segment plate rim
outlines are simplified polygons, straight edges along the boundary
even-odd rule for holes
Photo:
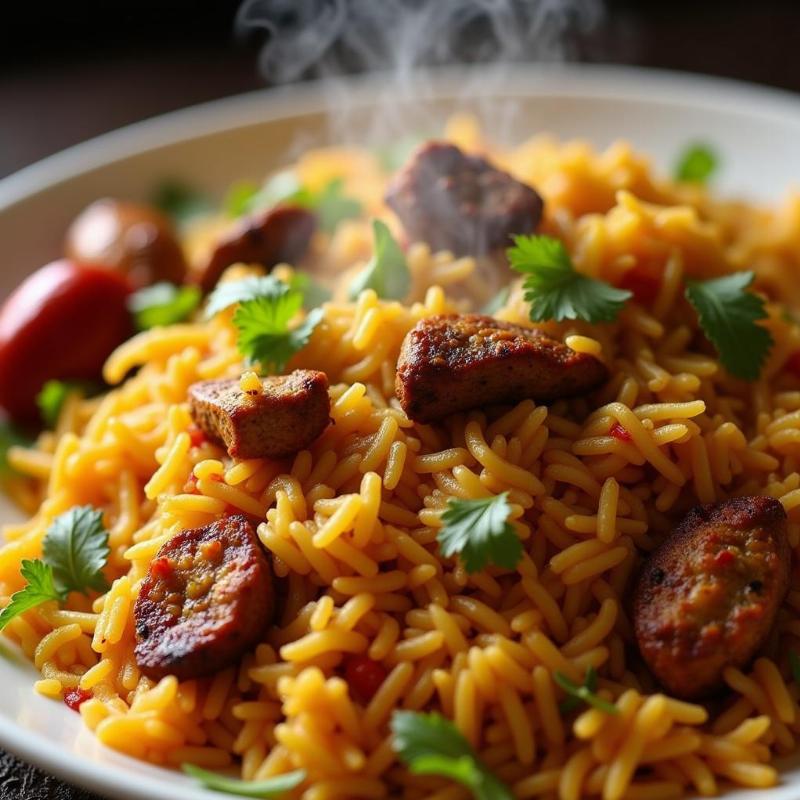
[[[145,119],[94,137],[46,157],[0,179],[0,215],[25,200],[82,175],[147,151],[272,120],[324,111],[325,79],[282,87],[255,90],[191,106]],[[593,99],[602,98],[676,106],[684,111],[693,108],[769,118],[800,131],[800,96],[787,90],[732,79],[678,71],[610,64],[511,64],[502,92],[521,98],[580,97],[590,92]],[[100,761],[56,745],[53,740],[0,714],[0,746],[27,762],[67,782],[105,796],[130,800],[207,800],[221,796],[189,782],[166,781],[141,773],[143,762],[105,747],[98,740],[96,745],[137,773],[135,783],[124,783],[128,771],[120,774],[112,761]],[[464,67],[448,67],[418,73],[413,80],[425,81],[429,99],[457,96],[464,83]],[[335,79],[346,83],[357,107],[368,106],[385,79],[382,72]],[[770,800],[792,800],[800,787],[800,770],[795,781],[771,789]],[[35,676],[31,669],[31,694]]]

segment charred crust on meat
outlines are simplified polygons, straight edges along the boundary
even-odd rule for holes
[[[421,146],[402,170],[397,173],[389,185],[385,200],[400,219],[410,241],[426,241],[433,250],[449,250],[458,255],[481,255],[512,245],[511,236],[532,233],[542,217],[543,202],[534,190],[491,164],[480,156],[465,154],[452,144],[433,141]]]
[[[399,358],[396,379],[396,394],[406,414],[417,422],[431,422],[457,412],[490,405],[512,404],[527,398],[548,402],[589,392],[604,382],[608,374],[606,366],[593,356],[575,351],[538,330],[500,321],[478,314],[448,314],[422,319],[405,337]]]
[[[750,496],[693,508],[678,526],[644,562],[633,593],[634,629],[641,654],[653,674],[672,694],[689,699],[707,697],[723,687],[722,672],[727,666],[746,667],[769,635],[778,610],[788,590],[791,555],[786,533],[786,514],[780,502],[769,496]]]
[[[306,448],[324,431],[330,421],[330,405],[327,376],[322,372],[311,370],[297,370],[285,376],[273,376],[262,378],[262,391],[255,395],[242,391],[238,379],[204,381],[193,384],[189,389],[190,412],[197,426],[212,440],[226,447],[232,457],[241,459],[286,457]]]

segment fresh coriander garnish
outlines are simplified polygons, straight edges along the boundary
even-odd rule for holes
[[[481,313],[492,316],[504,306],[507,304],[510,294],[510,287],[507,286],[502,288],[485,304],[481,310]]]
[[[245,781],[218,774],[193,765],[184,763],[181,768],[184,772],[198,781],[206,788],[214,791],[226,793],[238,796],[254,798],[277,798],[301,784],[306,777],[306,771],[301,769],[259,781]]]
[[[697,142],[690,144],[679,155],[674,171],[674,178],[679,181],[701,183],[707,182],[717,170],[719,159],[713,148],[706,144]]]
[[[448,557],[455,554],[459,555],[468,573],[473,573],[482,569],[489,563],[512,570],[522,557],[523,548],[515,529],[508,520],[511,509],[508,499],[508,491],[494,497],[475,499],[463,499],[451,498],[441,518],[444,524],[437,536],[442,555]]]
[[[364,268],[356,277],[350,286],[349,293],[351,299],[356,298],[361,291],[370,288],[374,290],[380,298],[402,300],[408,293],[411,286],[411,276],[404,253],[392,235],[387,225],[379,220],[373,220],[373,256]]]
[[[14,446],[30,446],[30,440],[15,426],[7,420],[0,420],[0,479],[15,473],[8,463],[8,450]]]
[[[614,287],[602,281],[583,275],[575,269],[571,258],[562,242],[549,236],[523,235],[514,237],[515,246],[506,250],[511,267],[525,276],[523,284],[525,300],[530,303],[529,315],[531,320],[537,322],[553,320],[577,319],[593,323],[614,321],[625,302],[632,296],[632,292]]]
[[[321,229],[329,234],[334,232],[339,223],[347,219],[356,218],[362,213],[362,204],[353,198],[346,196],[343,191],[344,181],[340,178],[334,178],[325,185],[319,192],[313,193],[307,190],[298,194],[295,200],[298,204],[316,212]]]
[[[72,381],[48,380],[43,386],[35,399],[43,420],[48,427],[53,428],[57,422],[62,406],[70,393],[79,393],[83,396],[88,396],[96,393],[100,390],[100,386],[94,382],[78,380]]]
[[[391,722],[393,748],[412,773],[436,775],[452,779],[468,788],[477,800],[513,800],[513,796],[508,788],[491,773],[453,723],[438,714],[400,711],[394,713]]]
[[[207,196],[183,182],[178,180],[172,180],[163,182],[156,190],[152,199],[154,205],[180,225],[185,224],[195,217],[207,214],[213,210],[213,204]]]
[[[742,379],[752,381],[757,379],[774,340],[769,331],[756,321],[767,317],[763,299],[747,290],[754,280],[754,273],[750,270],[704,281],[689,281],[684,294],[696,311],[704,334],[715,347],[722,363],[730,374]]]
[[[174,324],[185,320],[199,305],[201,294],[199,287],[191,285],[179,286],[166,282],[161,282],[138,290],[128,297],[128,307],[133,315],[136,327],[140,331],[154,327]]]
[[[561,713],[567,713],[573,710],[582,703],[589,705],[611,715],[616,715],[620,712],[616,705],[608,701],[596,694],[597,686],[597,674],[595,668],[590,666],[586,672],[584,684],[579,686],[561,672],[557,671],[553,674],[554,681],[565,691],[568,696],[560,706]]]
[[[387,172],[393,172],[403,166],[421,143],[431,136],[420,134],[410,134],[397,139],[391,143],[376,149],[375,153],[383,169]]]
[[[287,283],[271,275],[261,276],[250,276],[234,281],[226,281],[218,284],[209,297],[204,314],[205,319],[209,319],[230,306],[263,296],[270,297],[282,291],[281,286],[285,286],[302,293],[302,303],[304,308],[311,309],[330,299],[331,293],[325,288],[316,283],[305,273],[295,272]]]
[[[320,308],[312,310],[298,327],[290,330],[289,323],[302,307],[303,295],[301,291],[292,288],[277,280],[270,289],[254,298],[240,302],[232,320],[238,331],[238,349],[250,363],[258,363],[267,373],[281,373],[290,357],[306,345],[323,314]]]
[[[40,604],[51,600],[63,602],[72,590],[85,593],[89,590],[104,591],[109,587],[101,571],[106,565],[110,549],[108,545],[108,533],[103,526],[102,512],[90,506],[76,506],[54,519],[43,538],[43,558],[35,560],[22,560],[20,573],[26,581],[26,587],[12,595],[10,604],[0,612],[0,630],[16,616]]]
[[[251,181],[244,180],[235,182],[228,187],[223,200],[223,208],[226,214],[230,217],[238,217],[248,212],[259,192],[259,186]]]

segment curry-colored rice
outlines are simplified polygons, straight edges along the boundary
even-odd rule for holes
[[[413,282],[409,303],[380,300],[371,289],[346,302],[346,283],[371,254],[368,218],[341,223],[333,237],[315,240],[311,267],[337,276],[337,294],[309,342],[289,366],[323,369],[330,377],[333,425],[308,449],[285,461],[233,461],[214,444],[191,447],[186,387],[197,380],[244,374],[229,314],[142,333],[120,347],[105,365],[106,379],[117,384],[135,366],[140,371],[103,398],[67,400],[55,432],[42,434],[35,450],[12,449],[11,464],[30,479],[17,482],[18,497],[35,512],[29,522],[8,527],[0,559],[0,595],[20,589],[20,559],[37,557],[49,522],[76,503],[102,507],[110,531],[112,588],[93,602],[74,594],[65,609],[44,605],[12,620],[6,630],[43,674],[35,689],[54,698],[77,686],[94,694],[80,711],[103,744],[160,765],[238,766],[245,779],[259,779],[303,767],[309,778],[293,795],[308,800],[397,797],[454,800],[468,797],[467,790],[434,777],[411,775],[393,754],[387,724],[394,709],[437,710],[451,718],[487,764],[521,798],[673,798],[687,793],[716,794],[727,782],[763,788],[780,781],[772,757],[795,750],[800,733],[800,688],[791,680],[786,654],[800,646],[800,591],[790,591],[768,644],[749,672],[726,669],[729,697],[711,710],[662,695],[637,657],[624,597],[638,564],[693,504],[758,492],[782,500],[794,552],[800,543],[800,378],[782,371],[786,358],[800,349],[800,329],[784,312],[800,306],[800,194],[773,210],[720,201],[700,188],[672,185],[657,176],[646,159],[619,143],[598,154],[584,143],[535,138],[508,152],[490,148],[472,121],[458,117],[445,135],[470,150],[483,150],[545,197],[544,231],[565,241],[580,269],[613,282],[637,264],[656,269],[663,279],[651,307],[629,303],[616,323],[594,326],[579,322],[542,325],[577,350],[601,355],[613,376],[599,395],[537,407],[530,399],[492,415],[480,408],[433,426],[410,422],[394,398],[395,365],[403,335],[422,317],[486,302],[509,276],[491,267],[414,244],[407,253]],[[158,548],[178,530],[207,524],[231,506],[261,518],[258,534],[288,592],[282,617],[252,654],[211,679],[154,683],[142,676],[134,660],[133,605],[140,582]],[[728,378],[696,336],[697,324],[680,303],[683,278],[711,277],[744,267],[757,271],[757,288],[766,293],[775,346],[759,381],[748,384]],[[482,497],[508,490],[512,522],[526,549],[517,570],[491,568],[470,576],[456,560],[441,558],[435,540],[448,499]],[[313,189],[338,174],[370,214],[388,215],[380,200],[387,177],[370,152],[338,149],[308,152],[293,169]],[[589,707],[571,718],[560,715],[555,670],[580,683],[589,665],[600,672],[599,693],[619,708],[617,717]],[[353,699],[338,668],[350,652],[381,661],[389,676],[366,706]],[[517,287],[497,317],[524,324],[528,311]],[[217,226],[212,220],[189,234],[189,253],[206,248]],[[611,435],[616,423],[629,433],[629,442]],[[185,487],[194,472],[196,491]]]

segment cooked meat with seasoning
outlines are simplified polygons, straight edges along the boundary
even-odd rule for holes
[[[528,234],[536,229],[542,215],[543,201],[533,189],[493,166],[482,157],[465,154],[454,145],[442,142],[429,142],[416,151],[409,162],[394,178],[389,185],[385,199],[401,220],[410,241],[426,241],[433,250],[449,250],[458,255],[480,255],[512,245],[511,235]]]
[[[227,516],[203,527],[180,532],[161,547],[143,583],[134,608],[136,634],[135,659],[143,673],[155,681],[169,674],[185,680],[211,675],[233,664],[260,641],[272,619],[274,608],[274,597],[271,568],[250,522],[243,516]]]
[[[776,613],[788,590],[791,555],[786,533],[786,516],[782,504],[769,496],[750,496],[694,508],[668,538],[647,558],[638,580],[634,597],[634,625],[639,648],[650,670],[673,695],[690,699],[708,695],[723,686],[722,673],[727,666],[743,667],[751,660],[770,633]]]
[[[107,198],[92,203],[74,220],[68,231],[65,245],[66,255],[81,264],[116,270],[126,275],[133,288],[139,288],[163,281],[179,284],[184,280],[186,263],[182,248],[170,221],[156,209],[149,206]]]
[[[190,410],[197,425],[208,437],[224,445],[232,457],[243,459],[263,457],[278,458],[291,455],[307,447],[324,431],[330,420],[330,405],[327,376],[322,372],[310,370],[296,370],[288,375],[261,378],[262,390],[257,393],[247,393],[242,390],[238,379],[205,381],[193,384],[189,389]]]
[[[195,280],[206,293],[213,289],[222,273],[227,267],[235,263],[260,264],[267,268],[286,262],[294,265],[305,255],[317,224],[315,215],[300,207],[285,205],[248,216],[239,221],[230,231],[221,237],[211,252],[206,262],[193,270]]]
[[[547,402],[588,392],[598,387],[607,378],[607,367],[594,356],[577,352],[537,330],[499,321],[487,316],[474,314],[449,314],[422,319],[405,337],[399,357],[396,379],[396,394],[406,414],[418,422],[431,422],[453,413],[494,404],[511,404],[527,398]]]

